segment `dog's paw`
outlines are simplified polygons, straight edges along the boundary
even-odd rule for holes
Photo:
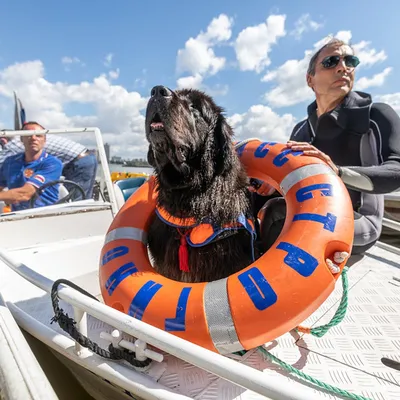
[[[336,274],[340,272],[340,267],[336,264],[340,264],[342,263],[346,260],[349,255],[349,253],[345,252],[335,252],[333,258],[334,262],[330,259],[326,259],[326,263],[332,274]]]

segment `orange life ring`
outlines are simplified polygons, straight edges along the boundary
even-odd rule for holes
[[[327,298],[333,290],[340,273],[333,276],[325,262],[326,258],[331,258],[336,251],[347,251],[350,255],[353,242],[354,226],[353,211],[349,195],[343,183],[326,164],[316,158],[304,156],[285,148],[283,144],[254,140],[242,145],[237,150],[249,176],[269,182],[283,194],[287,203],[287,217],[281,234],[269,251],[246,268],[226,278],[217,281],[191,284],[170,280],[155,272],[150,263],[146,243],[146,233],[156,209],[155,180],[153,176],[138,189],[122,207],[109,228],[101,254],[99,270],[102,296],[106,304],[154,326],[211,350],[223,354],[254,348],[274,339],[296,327],[315,311]]]
[[[2,213],[7,213],[11,212],[11,206],[9,205],[4,205],[3,208]]]

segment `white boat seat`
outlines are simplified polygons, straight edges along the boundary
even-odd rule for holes
[[[65,197],[69,194],[69,192],[63,184],[59,184],[58,198],[59,200]]]
[[[113,186],[116,198],[116,199],[119,210],[122,206],[129,198],[147,179],[146,177],[137,177],[133,178],[129,178],[121,180],[114,182]]]

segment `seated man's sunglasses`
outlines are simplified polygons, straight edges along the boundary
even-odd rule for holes
[[[349,67],[354,68],[358,66],[360,62],[359,58],[355,56],[351,55],[347,55],[343,57],[338,55],[332,55],[324,58],[321,62],[322,66],[327,69],[333,68],[337,66],[342,58],[345,62],[346,67]]]

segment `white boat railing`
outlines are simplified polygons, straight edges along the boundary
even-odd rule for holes
[[[394,220],[386,218],[383,218],[383,226],[387,227],[396,231],[400,232],[400,222],[398,222]]]
[[[58,398],[40,365],[34,355],[30,347],[13,317],[10,311],[7,307],[1,294],[0,295],[0,398],[11,400],[57,400]]]
[[[174,356],[199,367],[244,388],[248,389],[274,400],[311,400],[322,399],[310,388],[295,382],[289,382],[286,378],[278,376],[272,378],[267,376],[263,372],[239,363],[234,360],[211,351],[166,332],[105,305],[89,297],[70,287],[60,284],[58,291],[59,298],[72,305],[78,312],[77,317],[79,321],[85,320],[82,311],[124,332]],[[53,281],[31,269],[24,264],[17,261],[4,250],[0,250],[0,260],[25,279],[48,293],[51,292]],[[79,324],[80,329],[86,329]]]
[[[95,127],[89,127],[87,128],[56,129],[36,130],[8,131],[0,131],[0,137],[27,136],[37,135],[54,134],[58,135],[65,134],[79,134],[86,133],[95,135],[96,143],[102,169],[104,177],[102,177],[106,185],[109,196],[112,209],[114,216],[118,211],[118,207],[111,179],[111,175],[108,164],[100,129]]]
[[[386,194],[384,196],[385,201],[399,201],[400,203],[400,192],[398,191],[399,192],[394,192]]]
[[[376,246],[388,251],[389,251],[395,254],[400,255],[400,248],[398,247],[393,246],[387,243],[381,242],[383,241],[378,241],[377,243],[376,241]],[[382,223],[385,227],[389,228],[398,232],[400,232],[400,223],[394,220],[386,218],[383,218],[383,222]]]

